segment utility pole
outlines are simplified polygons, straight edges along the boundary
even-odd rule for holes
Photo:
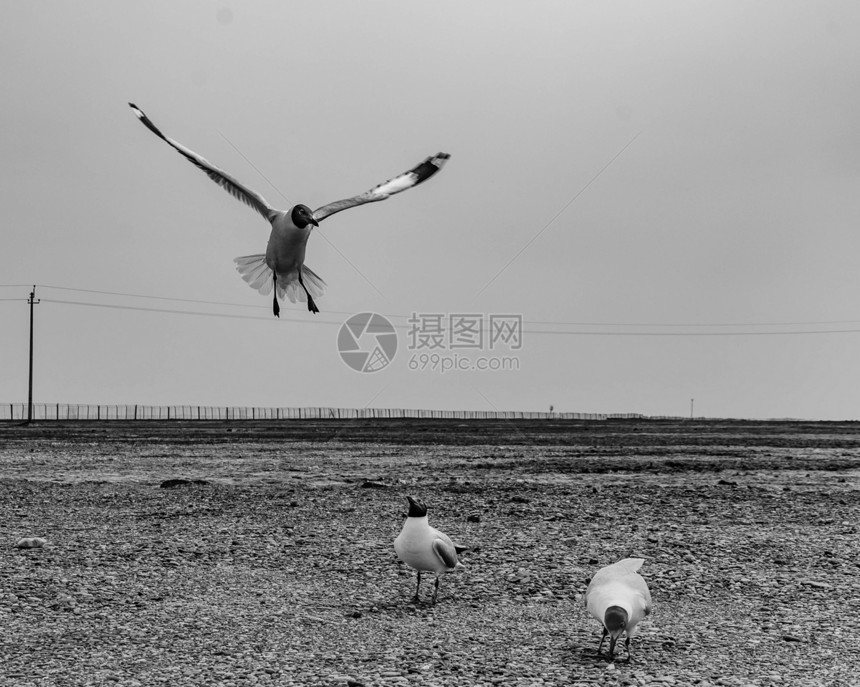
[[[690,411],[690,419],[692,420],[694,417],[694,409],[693,411],[694,405],[694,399],[691,398]]]
[[[33,403],[33,352],[34,326],[34,305],[41,301],[35,299],[35,290],[36,286],[34,285],[29,297],[28,302],[30,306],[30,326],[29,349],[29,369],[27,425],[32,421]]]

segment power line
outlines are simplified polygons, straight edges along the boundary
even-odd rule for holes
[[[741,336],[771,336],[794,335],[837,334],[860,333],[860,329],[842,329],[838,330],[805,330],[783,331],[751,331],[707,332],[672,332],[668,331],[650,332],[586,331],[579,332],[559,331],[539,331],[523,330],[530,335],[562,335],[585,336],[641,336],[674,337],[684,336],[689,337]]]
[[[42,298],[42,303],[52,303],[66,305],[72,305],[111,309],[154,312],[173,314],[218,317],[237,319],[250,319],[270,322],[274,319],[270,317],[260,317],[249,315],[171,309],[165,308],[153,308],[149,307],[76,301]],[[304,324],[324,324],[339,325],[341,322],[332,322],[320,320],[304,320],[285,318],[279,318],[275,321],[290,322]]]
[[[167,301],[215,305],[220,305],[234,307],[262,309],[268,310],[270,306],[258,306],[246,304],[204,300],[160,296],[98,290],[48,285],[39,284],[39,288],[43,288],[76,292],[115,296]]]
[[[208,305],[214,305],[241,308],[256,309],[269,311],[271,306],[262,306],[229,302],[215,301],[150,295],[89,289],[47,285],[40,284],[39,287],[43,289],[52,289],[84,293],[155,300],[173,302],[190,303]],[[347,315],[353,315],[353,312],[337,311],[326,311],[332,314]],[[388,317],[409,317],[404,315],[392,315]]]
[[[590,336],[621,337],[694,337],[737,336],[772,336],[827,335],[860,333],[860,329],[801,330],[773,331],[680,332],[674,331],[589,331],[541,330],[523,329],[522,334],[532,336]],[[137,306],[42,298],[40,302],[101,308],[211,317],[220,317],[234,319],[247,319],[273,322],[272,318],[247,315]],[[281,321],[308,325],[317,324],[340,326],[341,322],[318,319],[303,319],[281,318]],[[413,330],[413,325],[391,324],[396,329],[404,329]]]
[[[523,334],[542,336],[688,336],[795,336],[816,334],[827,335],[860,333],[860,329],[850,328],[831,328],[835,325],[847,325],[860,323],[859,319],[805,321],[737,322],[706,323],[555,321],[523,320],[521,324],[542,327],[578,327],[676,329],[680,328],[697,329],[768,327],[832,327],[827,329],[772,331],[606,331],[576,331],[545,329],[522,329]],[[220,301],[193,299],[52,285],[36,285],[40,288],[119,297],[259,310],[268,310],[268,306],[260,306]],[[239,314],[90,302],[85,301],[43,298],[43,302],[101,308],[155,312],[172,314],[270,321],[270,318]],[[387,319],[410,319],[409,324],[395,324],[394,328],[415,331],[413,319],[417,314],[425,318],[428,313],[413,313],[409,315],[401,314],[384,314]],[[310,319],[283,318],[289,323],[337,325],[342,323],[316,318]],[[327,311],[331,315],[352,316],[355,312]],[[0,298],[2,302],[21,302],[26,298]],[[457,316],[452,313],[432,313],[443,318]],[[29,285],[0,285],[4,288],[20,288]],[[488,331],[486,327],[481,327],[484,332]]]
[[[860,319],[803,321],[715,322],[696,323],[684,322],[617,322],[595,321],[552,321],[523,319],[522,324],[529,325],[555,327],[604,327],[687,328],[754,327],[789,327],[859,324]],[[134,293],[80,288],[41,284],[37,284],[39,288],[85,293],[171,302],[221,306],[268,311],[270,307],[230,302],[182,298]],[[401,314],[383,314],[387,318],[409,319],[418,314],[432,314],[426,311],[421,313]],[[344,311],[327,311],[327,314],[350,316],[357,313]],[[12,301],[27,300],[23,298],[0,298],[0,301]],[[76,301],[56,301],[64,303],[86,305],[87,303]],[[164,310],[170,312],[195,314],[191,311],[178,311]],[[454,313],[437,313],[443,315],[457,315]],[[529,333],[544,333],[538,329]],[[20,285],[29,288],[33,285]],[[836,330],[840,332],[855,330]],[[16,285],[4,285],[11,288]],[[123,306],[115,305],[115,309]],[[308,320],[293,320],[304,322]]]
[[[690,327],[758,327],[781,326],[815,326],[845,324],[859,324],[860,320],[803,321],[787,322],[745,322],[705,323],[663,323],[641,322],[622,323],[604,322],[572,322],[523,320],[524,324],[551,326],[616,327],[652,327],[667,328]]]
[[[582,195],[636,140],[643,133],[640,131],[622,148],[583,186],[579,190],[546,224],[523,245],[520,249],[475,295],[476,298],[487,289],[534,241],[566,211],[568,207]]]

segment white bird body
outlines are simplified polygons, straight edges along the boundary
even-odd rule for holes
[[[311,232],[310,226],[298,227],[292,220],[290,215],[294,208],[286,212],[277,211],[277,215],[272,221],[272,227],[267,245],[266,253],[235,258],[237,269],[244,280],[253,288],[266,296],[276,289],[276,297],[285,298],[293,302],[311,302],[325,293],[326,283],[304,263],[307,242]]]
[[[640,558],[627,558],[598,570],[593,577],[586,592],[585,599],[588,612],[603,625],[604,629],[601,645],[607,634],[611,635],[610,654],[614,651],[615,640],[626,630],[628,654],[630,639],[636,635],[638,623],[651,613],[652,602],[647,583],[637,571],[645,561]],[[610,609],[622,609],[624,622],[620,625],[612,622],[611,618],[616,611]]]
[[[414,601],[418,601],[418,592],[420,588],[421,572],[431,572],[435,574],[435,587],[433,597],[434,604],[438,593],[439,575],[464,567],[458,560],[458,553],[466,549],[456,545],[446,534],[430,526],[425,505],[420,501],[407,496],[410,504],[410,511],[399,534],[394,541],[394,548],[398,558],[418,572],[418,579]]]
[[[278,211],[272,221],[272,226],[263,262],[269,271],[262,270],[262,284],[253,287],[265,294],[270,292],[274,283],[281,298],[287,297],[291,302],[305,301],[307,297],[299,282],[299,276],[304,264],[307,243],[312,230],[311,224],[299,228],[291,218],[292,208],[285,212]],[[313,283],[318,288],[309,288],[312,298],[324,295],[325,283],[317,277],[319,284]],[[260,256],[248,256],[237,259],[237,265],[242,265],[238,261],[256,257],[256,265],[260,267]],[[240,266],[239,270],[244,279],[248,271]]]
[[[266,264],[279,275],[292,275],[297,279],[297,271],[304,262],[307,242],[311,232],[311,225],[301,228],[297,227],[290,218],[289,212],[278,213],[278,215],[272,223],[272,228],[266,249]]]
[[[428,516],[419,517],[408,517],[400,533],[394,542],[394,547],[398,557],[405,563],[418,571],[431,572],[438,574],[452,571],[458,567],[463,567],[457,558],[455,546],[450,538],[445,534],[429,525]],[[436,551],[440,548],[448,553],[441,555]]]
[[[312,211],[306,205],[298,204],[285,211],[273,208],[263,197],[185,146],[164,135],[136,105],[129,103],[135,114],[149,130],[167,143],[229,193],[253,209],[270,222],[272,227],[266,253],[235,258],[237,269],[244,280],[265,296],[274,290],[273,309],[275,316],[279,316],[278,298],[288,298],[291,302],[306,301],[311,312],[319,312],[314,300],[325,292],[326,283],[304,264],[306,247],[312,228],[331,215],[362,204],[384,200],[393,195],[418,185],[438,172],[451,156],[443,152],[430,157],[413,168],[359,195],[326,204]]]

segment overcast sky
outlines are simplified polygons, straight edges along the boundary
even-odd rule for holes
[[[0,109],[0,403],[27,400],[27,285],[37,287],[35,402],[444,408],[689,414],[738,417],[860,418],[860,4],[848,1],[427,2],[5,2],[0,29],[3,105]],[[270,226],[140,125],[126,102],[138,104],[162,130],[285,209],[300,201],[313,208],[368,189],[441,150],[453,155],[444,170],[417,189],[331,217],[310,238],[306,263],[329,283],[318,316],[287,302],[276,321],[269,300],[249,288],[234,270],[233,257],[264,252]],[[409,314],[521,315],[521,348],[410,350]],[[355,372],[340,359],[338,329],[351,314],[380,312],[398,327],[398,352],[379,372]],[[445,372],[409,369],[431,352],[449,360],[514,359],[515,370]]]

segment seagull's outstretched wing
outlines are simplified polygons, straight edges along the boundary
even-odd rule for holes
[[[449,153],[440,153],[436,155],[429,157],[414,168],[379,185],[360,195],[330,203],[321,207],[314,211],[313,217],[318,222],[336,213],[362,204],[384,200],[390,196],[413,187],[428,179],[441,169],[450,157]]]
[[[134,103],[128,103],[134,113],[148,129],[171,146],[197,167],[204,171],[208,177],[236,198],[257,211],[270,222],[276,212],[261,195],[247,188],[231,176],[213,165],[204,158],[170,138],[164,135],[143,112]]]

